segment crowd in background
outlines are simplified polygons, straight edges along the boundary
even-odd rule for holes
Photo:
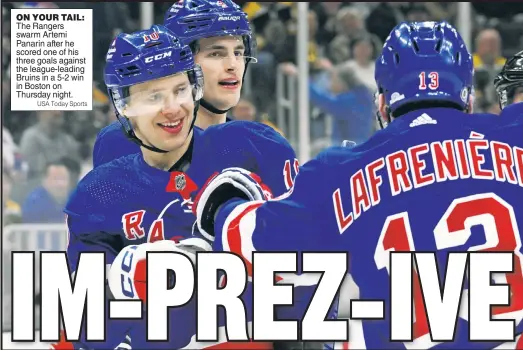
[[[11,223],[63,223],[63,205],[80,178],[92,168],[92,148],[97,132],[115,118],[104,88],[103,77],[104,58],[109,45],[115,35],[140,29],[140,3],[129,2],[13,3],[2,2],[2,102],[3,164],[2,181],[3,225]],[[310,81],[304,82],[297,77],[296,40],[297,31],[296,4],[288,2],[237,2],[248,15],[255,31],[258,45],[258,63],[249,66],[248,83],[249,91],[229,114],[230,118],[263,122],[282,128],[277,122],[277,74],[296,77],[301,84],[308,83],[311,106],[311,140],[327,135],[330,141],[325,145],[340,144],[345,138],[361,143],[376,131],[374,96],[376,87],[374,81],[374,61],[391,29],[400,21],[446,20],[456,25],[457,2],[437,2],[423,3],[395,2],[369,3],[333,2],[311,3],[308,15],[309,33],[308,58],[310,66]],[[50,111],[28,112],[10,111],[10,8],[23,7],[93,8],[93,52],[94,64],[93,111]],[[475,79],[475,111],[500,113],[492,81],[503,65],[505,60],[523,47],[523,9],[520,3],[495,3],[477,2],[473,5],[473,43],[469,50],[474,53]],[[163,23],[163,15],[172,3],[154,3],[155,23]]]

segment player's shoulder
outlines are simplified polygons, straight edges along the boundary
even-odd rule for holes
[[[222,134],[236,134],[261,135],[271,135],[275,133],[281,136],[278,132],[276,132],[273,128],[266,124],[252,121],[234,120],[229,121],[221,124],[213,125],[206,129],[206,133],[210,133],[215,134],[219,133]]]
[[[130,141],[122,129],[122,125],[119,121],[115,121],[100,130],[96,138],[93,151],[93,164],[95,168],[110,161],[125,155],[137,153],[141,150],[136,143]]]
[[[508,106],[504,108],[501,112],[500,117],[504,118],[508,118],[515,121],[521,121],[523,118],[523,102],[519,102],[521,103],[515,103]]]
[[[270,126],[259,122],[230,120],[229,122],[217,125],[214,125],[206,129],[204,135],[208,137],[212,140],[219,139],[221,143],[225,142],[231,144],[236,143],[241,146],[254,145],[258,148],[268,145],[277,146],[290,147],[288,141],[278,132]]]
[[[473,128],[481,128],[488,134],[497,135],[502,136],[504,132],[508,136],[512,133],[523,133],[523,103],[512,105],[504,109],[500,115],[490,114],[473,114],[469,122],[469,126]]]
[[[358,145],[352,147],[338,146],[333,146],[326,149],[319,153],[315,158],[317,167],[329,168],[335,166],[346,165],[358,159],[366,156],[367,152],[362,150]]]
[[[122,197],[117,194],[121,191],[126,191],[126,186],[130,186],[132,181],[130,181],[135,168],[136,159],[140,154],[131,154],[111,161],[94,168],[81,179],[72,193],[65,208],[66,213],[70,215],[77,214],[90,211],[94,212],[109,209],[116,205]]]
[[[98,137],[104,137],[110,134],[117,133],[123,135],[122,130],[121,131],[122,125],[117,119],[106,126],[101,129],[98,134]]]

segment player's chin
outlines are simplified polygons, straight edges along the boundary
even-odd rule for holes
[[[168,139],[164,139],[159,142],[163,146],[160,148],[168,152],[174,151],[180,148],[184,145],[185,142],[187,137],[187,133],[186,132],[182,135],[178,135],[177,137],[172,137]]]
[[[219,109],[228,110],[232,108],[237,105],[240,99],[240,93],[238,90],[238,93],[232,94],[228,96],[224,96],[220,99],[220,103],[219,104],[223,107]]]

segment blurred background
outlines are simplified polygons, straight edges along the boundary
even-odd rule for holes
[[[258,2],[237,1],[250,18],[258,43],[258,63],[250,65],[239,104],[229,112],[229,118],[256,121],[271,125],[283,134],[293,145],[302,163],[330,145],[339,145],[346,139],[361,143],[376,131],[374,96],[374,61],[391,29],[401,21],[445,20],[456,26],[473,54],[475,73],[475,111],[500,113],[492,81],[508,57],[523,49],[523,2],[484,2],[468,3],[446,2],[326,2],[322,3]],[[163,23],[163,17],[171,2],[146,3],[132,2],[62,2],[58,3],[18,2],[2,2],[2,220],[4,252],[12,250],[63,250],[65,246],[64,216],[62,210],[70,192],[81,178],[92,168],[92,148],[97,132],[115,119],[107,97],[102,75],[106,50],[116,34],[148,27],[154,23]],[[93,52],[94,57],[93,111],[77,112],[48,111],[30,112],[10,111],[10,8],[93,8]],[[10,273],[9,254],[4,254],[2,262],[3,294],[7,302],[3,305],[3,330],[10,330]]]

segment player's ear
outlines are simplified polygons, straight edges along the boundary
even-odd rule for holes
[[[385,122],[390,123],[391,119],[390,121],[389,109],[387,105],[386,106],[385,95],[381,93],[378,95],[377,106],[378,110],[381,116],[384,120]]]

